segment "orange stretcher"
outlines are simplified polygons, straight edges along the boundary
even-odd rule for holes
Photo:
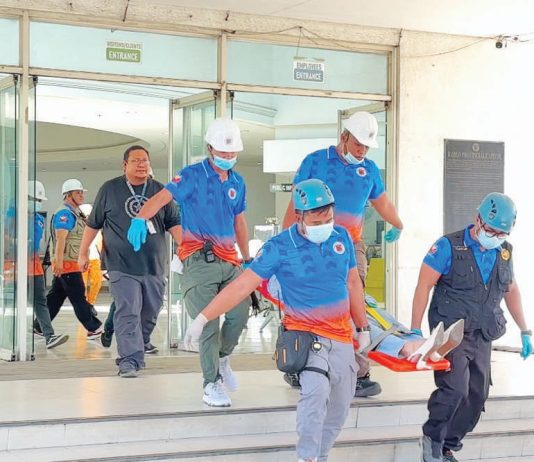
[[[430,370],[446,370],[450,369],[450,363],[448,360],[444,359],[434,362],[429,360],[425,362],[429,369],[417,369],[417,363],[410,362],[406,359],[399,359],[374,350],[367,353],[368,358],[395,372],[412,372]]]
[[[450,363],[447,359],[442,359],[438,361],[426,361],[426,369],[417,369],[417,363],[411,362],[406,359],[401,359],[373,350],[366,353],[368,358],[389,369],[396,372],[410,372],[434,370],[435,371],[450,369]],[[282,311],[284,307],[283,303],[272,295],[269,291],[268,286],[269,281],[263,280],[256,290],[266,299]],[[367,312],[373,318],[375,314],[379,316],[374,308],[366,304]],[[354,338],[353,343],[355,349],[359,348],[357,341]],[[376,319],[382,326],[383,324],[383,319]]]

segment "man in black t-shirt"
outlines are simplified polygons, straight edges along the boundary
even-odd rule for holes
[[[108,271],[111,292],[116,306],[114,325],[117,340],[119,375],[123,377],[136,377],[140,368],[144,367],[144,352],[153,348],[150,342],[150,335],[154,329],[159,311],[163,301],[167,263],[167,248],[165,238],[165,231],[169,231],[175,240],[179,242],[179,215],[177,205],[172,202],[163,208],[152,218],[146,242],[140,251],[135,252],[125,237],[131,222],[145,202],[162,189],[163,185],[149,177],[150,159],[148,151],[140,146],[132,146],[125,151],[123,161],[124,175],[110,180],[103,184],[96,197],[92,212],[88,219],[81,246],[79,264],[82,269],[87,265],[89,246],[101,228],[103,235],[103,265]]]

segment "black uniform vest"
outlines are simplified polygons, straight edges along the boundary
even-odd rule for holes
[[[452,249],[452,263],[449,273],[440,277],[434,289],[429,311],[429,323],[432,330],[441,320],[446,328],[459,319],[465,319],[465,332],[480,330],[486,340],[494,340],[502,336],[506,329],[506,322],[500,304],[504,295],[512,281],[513,273],[511,261],[512,246],[505,241],[502,245],[502,251],[497,255],[497,259],[488,282],[484,284],[472,251],[464,244],[464,229],[444,236],[450,241]]]

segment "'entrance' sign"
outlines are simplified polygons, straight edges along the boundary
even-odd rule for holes
[[[142,45],[143,44],[139,43],[116,41],[107,41],[106,52],[106,59],[109,61],[115,61],[137,63],[141,62]]]
[[[293,79],[296,81],[307,81],[320,83],[324,83],[325,71],[325,63],[320,61],[310,60],[303,58],[295,58],[293,62]]]

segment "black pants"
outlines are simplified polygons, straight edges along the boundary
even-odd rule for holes
[[[435,371],[435,382],[438,389],[433,392],[428,402],[429,418],[423,426],[423,433],[434,441],[443,443],[444,447],[457,451],[462,448],[462,440],[467,433],[473,430],[479,420],[489,393],[491,378],[490,362],[491,354],[491,341],[486,340],[479,331],[465,333],[462,343],[447,356],[451,364],[451,371]]]
[[[52,320],[56,317],[66,298],[71,302],[77,318],[87,331],[92,332],[96,331],[102,324],[100,320],[92,314],[92,305],[87,302],[85,295],[85,287],[81,272],[73,272],[64,274],[59,277],[54,277],[51,288],[47,295],[47,304],[50,314]]]

